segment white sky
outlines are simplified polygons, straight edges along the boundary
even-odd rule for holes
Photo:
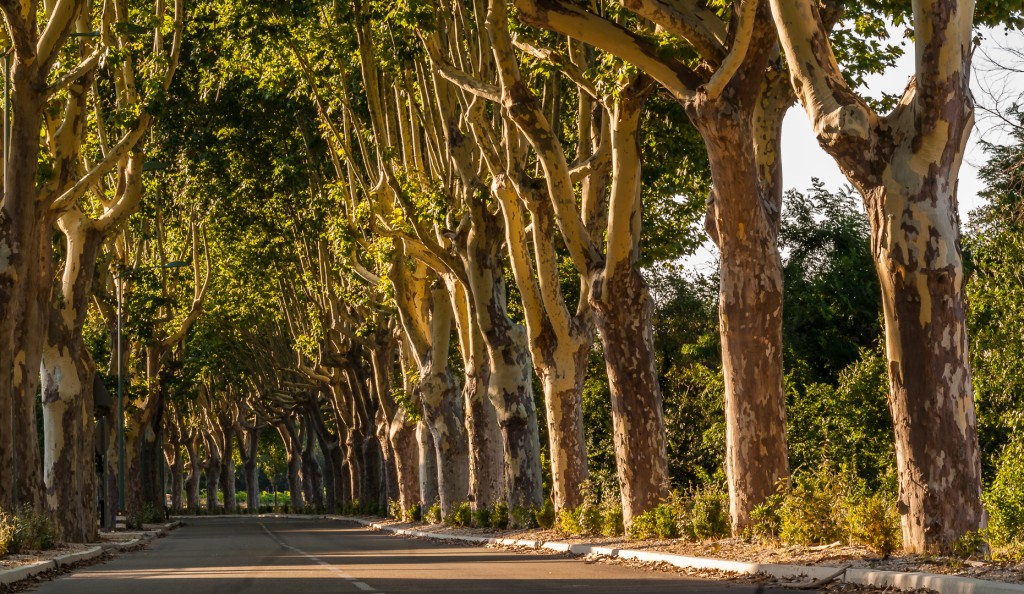
[[[818,146],[805,111],[797,104],[788,111],[783,128],[782,152],[784,188],[804,191],[810,188],[813,177],[822,180],[827,188],[834,190],[848,184],[832,158]],[[1009,76],[1004,72],[987,72],[988,57],[1000,59],[999,47],[1014,44],[1024,49],[1024,35],[989,30],[984,32],[984,39],[974,58],[976,70],[971,81],[977,103],[987,103],[983,89],[990,89],[994,81],[1001,91],[1017,98],[1024,96],[1024,75]],[[978,179],[978,170],[988,159],[978,140],[983,134],[989,142],[999,141],[1001,137],[979,111],[976,125],[969,141],[960,174],[958,194],[961,220],[966,223],[970,211],[981,205],[982,200],[978,195],[985,185]],[[879,98],[883,92],[900,95],[914,71],[913,46],[906,45],[904,54],[895,66],[882,75],[871,76],[866,79],[866,93]],[[696,272],[709,273],[717,267],[718,251],[709,241],[686,261]]]

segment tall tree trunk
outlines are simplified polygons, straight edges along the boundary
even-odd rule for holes
[[[447,361],[453,314],[447,290],[438,282],[429,292],[432,305],[430,319],[431,351],[427,354],[428,363],[420,368],[428,370],[426,376],[421,379],[418,389],[426,423],[431,432],[435,446],[438,492],[444,518],[459,504],[468,500],[469,491],[468,440],[466,433],[463,403]]]
[[[467,434],[470,462],[469,466],[471,497],[474,509],[488,509],[504,498],[503,440],[495,407],[488,394],[491,371],[486,348],[476,317],[470,314],[465,321],[468,327],[470,357],[465,363],[465,383],[463,387],[463,397],[465,405]]]
[[[750,525],[750,513],[776,491],[778,481],[789,476],[788,469],[782,351],[782,308],[783,294],[782,265],[777,245],[781,200],[781,176],[763,174],[754,141],[755,134],[761,146],[777,144],[784,108],[770,96],[762,93],[759,107],[747,89],[746,96],[735,98],[728,94],[718,103],[691,108],[691,118],[700,130],[708,150],[713,179],[729,181],[715,184],[708,210],[708,227],[720,250],[720,272],[719,314],[725,388],[726,434],[726,469],[730,498],[730,513],[733,535],[738,535]],[[772,171],[778,168],[778,150],[771,151],[776,164]]]
[[[184,482],[184,463],[182,453],[182,448],[180,444],[169,442],[165,447],[165,455],[171,475],[171,487],[170,510],[173,513],[180,513],[183,508],[182,504],[183,500]]]
[[[328,514],[333,514],[338,513],[337,503],[338,503],[336,468],[331,457],[330,448],[328,437],[325,437],[319,428],[315,432],[318,445],[322,454],[324,462],[322,467],[324,494],[323,500],[321,503]],[[309,413],[313,417],[317,412]]]
[[[303,511],[305,504],[303,497],[301,473],[302,465],[301,447],[294,423],[287,415],[277,426],[286,450],[287,460],[287,478],[290,494],[290,511],[295,512]]]
[[[661,503],[668,494],[668,475],[662,395],[656,370],[653,336],[653,304],[648,287],[638,269],[640,212],[640,157],[638,133],[643,97],[618,100],[611,118],[612,163],[613,167],[609,230],[607,259],[603,270],[592,283],[590,302],[594,310],[596,325],[603,345],[611,397],[617,471],[622,500],[624,521],[628,527],[635,516]]]
[[[394,453],[390,445],[389,436],[390,424],[382,409],[378,408],[374,424],[377,447],[381,454],[381,488],[382,492],[380,498],[383,503],[383,509],[386,510],[391,501],[397,499],[397,471],[395,465]]]
[[[421,509],[425,513],[429,507],[438,502],[439,493],[438,480],[438,457],[436,452],[434,440],[429,430],[424,422],[418,422],[416,432],[416,437],[419,447],[419,488]]]
[[[383,456],[381,451],[380,444],[375,435],[364,435],[360,449],[364,468],[362,488],[364,503],[386,510],[387,503],[385,492]]]
[[[0,209],[0,312],[0,374],[0,439],[0,464],[5,470],[5,479],[0,480],[0,507],[10,510],[23,504],[39,509],[43,500],[44,486],[36,425],[36,398],[52,281],[52,253],[51,244],[53,216],[47,213],[48,205],[38,199],[36,185],[45,80],[36,62],[26,62],[15,55],[12,78],[10,150],[4,174],[4,193]]]
[[[501,252],[503,235],[500,216],[487,212],[485,205],[474,203],[471,207],[473,222],[468,238],[468,262],[466,267],[477,320],[486,345],[491,366],[488,395],[496,410],[503,437],[505,469],[505,491],[509,508],[528,510],[542,506],[543,496],[538,422],[532,391],[532,365],[525,328],[512,322],[508,315]]]
[[[784,3],[772,0],[772,9],[797,93],[812,122],[819,141],[862,195],[871,227],[871,248],[881,287],[890,388],[889,401],[895,432],[901,520],[905,550],[914,553],[949,551],[963,534],[982,527],[980,452],[969,361],[964,296],[964,274],[957,203],[957,178],[974,117],[969,81],[973,41],[973,1],[935,0],[914,3],[915,73],[894,111],[882,117],[845,85],[828,41],[828,29],[810,2],[794,0]]]
[[[391,424],[389,432],[389,437],[394,454],[397,479],[398,498],[400,506],[404,516],[410,513],[413,507],[420,503],[419,488],[419,446],[416,440],[416,430],[417,424],[409,419],[409,415],[404,408],[399,408]]]
[[[194,436],[188,436],[185,441],[185,448],[188,458],[188,470],[185,481],[185,487],[186,507],[190,514],[198,514],[200,510],[200,488],[201,462],[198,454]]]
[[[222,454],[222,468],[220,482],[224,497],[224,511],[228,514],[233,514],[237,512],[236,484],[236,469],[233,455],[234,439],[234,434],[235,430],[232,424],[225,424],[222,430],[224,435],[223,439],[224,447]]]
[[[246,486],[246,501],[247,513],[259,513],[260,497],[258,456],[259,428],[253,427],[244,429],[238,433],[238,445],[243,463],[244,475]]]
[[[42,387],[44,442],[44,477],[48,514],[54,520],[59,538],[71,542],[92,542],[96,535],[97,517],[94,450],[93,405],[94,367],[83,341],[81,329],[85,320],[95,261],[102,237],[87,226],[84,217],[67,216],[63,225],[67,239],[66,265],[61,285],[61,294],[56,296],[51,308],[46,343],[42,359]]]
[[[317,460],[315,454],[316,443],[314,435],[315,431],[310,423],[305,423],[305,444],[302,450],[302,460],[304,484],[308,485],[305,491],[307,504],[318,511],[324,509],[323,473]]]
[[[206,481],[206,509],[209,514],[217,513],[219,506],[219,493],[221,469],[222,464],[221,453],[217,445],[211,437],[208,437],[206,441],[206,457],[204,466]]]

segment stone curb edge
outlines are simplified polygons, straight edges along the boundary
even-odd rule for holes
[[[577,555],[592,554],[651,562],[664,562],[680,568],[716,570],[744,574],[762,574],[781,579],[807,578],[812,581],[826,579],[843,570],[843,567],[752,563],[709,558],[690,557],[681,555],[552,541],[546,542],[458,535],[396,528],[361,518],[342,516],[318,516],[326,519],[350,521],[380,530],[402,535],[436,539],[461,541],[474,544],[493,544],[507,546],[519,546],[536,549],[540,548]],[[906,590],[925,588],[944,594],[987,594],[1024,593],[1024,585],[939,574],[887,571],[859,568],[849,568],[836,579],[848,583],[885,588],[890,587]],[[310,518],[296,514],[295,518]]]
[[[121,543],[107,543],[89,548],[78,552],[56,557],[52,559],[6,570],[0,570],[0,585],[9,585],[32,577],[39,574],[53,569],[65,567],[83,561],[91,560],[101,556],[104,551],[114,549],[123,551],[158,537],[181,525],[180,520],[160,526],[157,530],[143,532],[141,537]]]

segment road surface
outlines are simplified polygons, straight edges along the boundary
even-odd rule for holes
[[[622,594],[644,593],[781,594],[783,590],[761,590],[755,586],[694,579],[668,573],[602,563],[590,563],[562,557],[516,553],[481,547],[455,545],[387,535],[340,521],[274,518],[216,517],[195,519],[140,551],[121,555],[106,563],[86,567],[31,589],[37,594],[325,594],[446,593],[450,592],[520,594],[568,592]]]

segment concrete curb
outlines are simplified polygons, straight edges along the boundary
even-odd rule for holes
[[[15,583],[56,568],[66,567],[79,562],[93,559],[101,555],[104,550],[102,546],[96,546],[85,550],[56,557],[52,559],[10,569],[0,571],[0,584],[7,585]]]
[[[396,528],[361,518],[344,516],[322,516],[327,519],[349,521],[380,530],[402,535],[479,544],[491,544],[545,549],[577,555],[595,554],[615,558],[667,563],[680,568],[714,570],[743,574],[762,574],[781,579],[807,578],[812,581],[826,579],[842,571],[836,579],[848,583],[885,588],[890,587],[905,590],[925,588],[944,594],[991,594],[1024,593],[1024,584],[1005,583],[951,575],[887,571],[859,568],[849,568],[844,571],[842,567],[751,563],[709,558],[690,557],[681,555],[553,541],[543,542],[502,538],[492,538],[420,531]]]
[[[57,557],[52,560],[58,568],[68,566],[83,561],[91,560],[100,556],[104,550],[102,546],[96,546],[79,552]]]
[[[7,570],[0,571],[0,584],[7,585],[15,583],[29,578],[38,574],[55,568],[56,564],[54,560],[47,560]]]

